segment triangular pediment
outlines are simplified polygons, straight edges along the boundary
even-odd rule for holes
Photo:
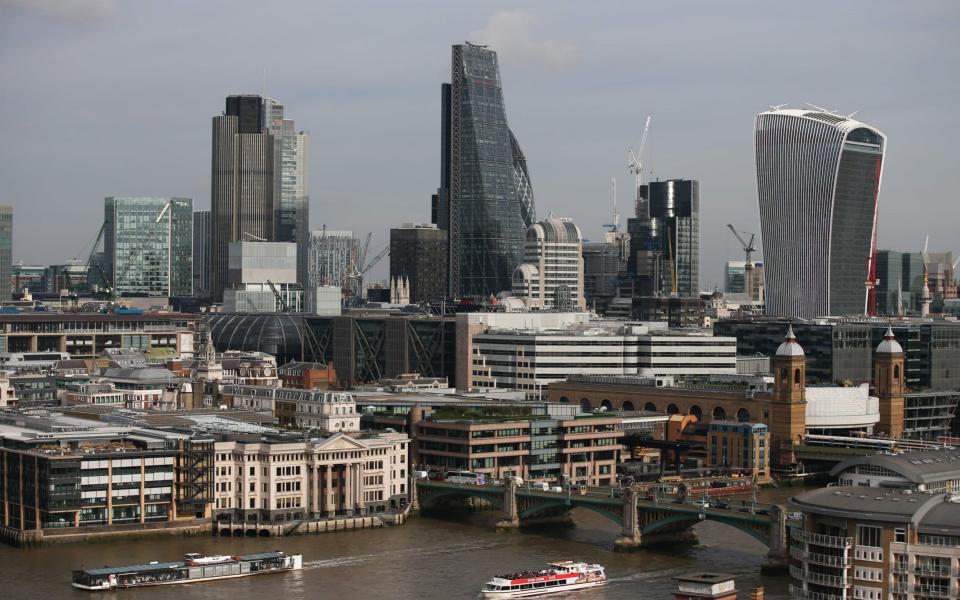
[[[342,433],[336,433],[319,444],[316,448],[321,451],[342,450],[365,450],[366,446],[353,438]]]

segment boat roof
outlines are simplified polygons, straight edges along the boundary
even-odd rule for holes
[[[184,561],[172,561],[116,567],[107,567],[96,569],[80,569],[79,571],[91,576],[103,576],[136,573],[140,573],[186,567],[187,563]],[[287,556],[282,552],[266,552],[238,556],[240,561],[251,561],[262,560]],[[196,553],[192,553],[185,555],[192,558],[203,557]]]

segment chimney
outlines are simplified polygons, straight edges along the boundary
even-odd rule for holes
[[[750,597],[749,595],[750,600],[764,600],[764,589],[761,585],[761,587],[757,587],[750,591]]]

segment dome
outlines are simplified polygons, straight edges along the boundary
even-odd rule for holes
[[[210,330],[210,339],[218,352],[233,350],[252,352],[260,351],[274,356],[279,364],[284,364],[293,360],[304,360],[305,330],[307,326],[301,314],[273,313],[210,313],[202,319]]]
[[[876,347],[876,353],[881,354],[903,354],[903,347],[896,340],[892,328],[888,326],[888,328],[884,336],[884,340]]]
[[[804,350],[797,341],[791,324],[785,337],[785,341],[781,343],[776,352],[776,356],[800,357],[805,356]]]

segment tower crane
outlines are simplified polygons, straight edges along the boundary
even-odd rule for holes
[[[619,232],[619,215],[617,207],[617,192],[616,179],[614,176],[612,180],[613,208],[613,218],[612,223],[605,224],[602,226],[610,228],[610,233],[615,233]]]
[[[390,248],[389,244],[385,245],[378,253],[368,260],[368,252],[372,236],[372,232],[367,234],[364,244],[359,253],[357,261],[351,265],[351,271],[349,275],[349,293],[356,298],[362,296],[364,275],[368,272],[385,256],[389,253]]]
[[[742,245],[742,248],[745,254],[745,261],[748,265],[752,265],[752,255],[756,250],[754,243],[756,235],[755,233],[749,233],[750,237],[749,242],[745,241],[738,231],[734,227],[732,224],[728,224],[727,226],[736,238]]]
[[[652,117],[652,114],[647,114],[639,145],[636,152],[631,148],[628,155],[628,165],[629,171],[635,176],[635,202],[639,205],[640,195],[640,189],[642,182],[642,175],[643,171],[642,158],[646,143],[649,129]]]

